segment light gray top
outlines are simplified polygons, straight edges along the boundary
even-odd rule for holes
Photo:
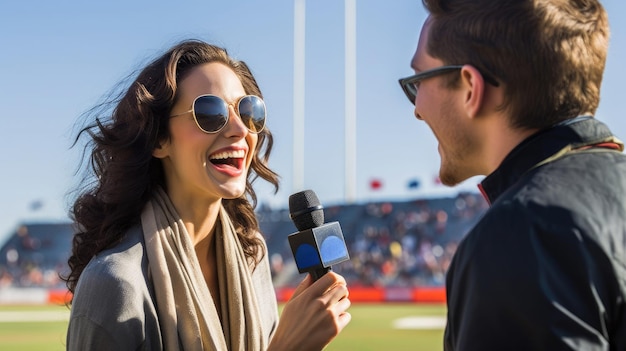
[[[116,351],[133,350],[163,350],[153,289],[148,270],[148,264],[143,235],[140,226],[135,226],[127,232],[122,242],[110,249],[101,252],[92,259],[81,274],[74,294],[67,336],[67,350],[112,350]],[[270,341],[278,322],[278,315],[275,291],[272,282],[267,253],[251,275],[257,299],[264,331],[268,332]]]

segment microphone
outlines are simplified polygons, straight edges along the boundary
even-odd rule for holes
[[[290,217],[299,231],[289,235],[288,240],[297,266],[300,273],[309,272],[315,281],[332,269],[331,265],[350,260],[340,225],[337,221],[324,224],[324,217],[323,208],[313,190],[306,190],[290,195],[289,200]]]

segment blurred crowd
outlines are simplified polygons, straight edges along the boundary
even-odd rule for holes
[[[73,231],[72,226],[66,223],[62,224],[52,223],[48,224],[38,223],[37,224],[21,225],[0,249],[0,289],[6,287],[41,287],[54,289],[64,287],[64,283],[59,275],[67,271],[67,260],[70,250]]]
[[[349,285],[371,287],[442,286],[445,281],[445,275],[458,244],[468,231],[480,218],[488,206],[479,194],[463,193],[451,198],[424,199],[402,202],[375,202],[363,204],[340,205],[324,208],[325,222],[338,221],[341,225],[351,259],[332,268],[346,277]],[[26,287],[62,288],[64,284],[59,275],[67,271],[67,258],[70,252],[73,229],[70,224],[38,224],[21,225],[0,249],[0,289],[7,286]],[[296,286],[302,278],[298,272],[286,237],[296,231],[287,209],[273,209],[261,205],[258,212],[262,232],[267,241],[275,287]]]
[[[332,268],[345,276],[350,286],[440,286],[444,284],[446,273],[458,243],[480,218],[487,208],[486,201],[477,193],[462,193],[454,198],[428,199],[405,202],[387,202],[336,206],[325,208],[325,222],[338,221],[341,225],[351,259]],[[288,210],[281,213],[268,212],[260,213],[262,228],[267,238],[275,284],[278,287],[295,285],[300,281],[286,237],[296,231],[289,219]]]

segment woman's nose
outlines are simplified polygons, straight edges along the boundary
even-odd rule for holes
[[[249,131],[248,129],[235,109],[233,105],[229,105],[229,116],[227,124],[225,128],[228,132],[237,135],[242,135]]]

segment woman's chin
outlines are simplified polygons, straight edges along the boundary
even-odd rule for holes
[[[245,183],[242,184],[239,183],[235,184],[225,184],[221,187],[222,197],[225,199],[233,199],[241,197],[245,192]]]

